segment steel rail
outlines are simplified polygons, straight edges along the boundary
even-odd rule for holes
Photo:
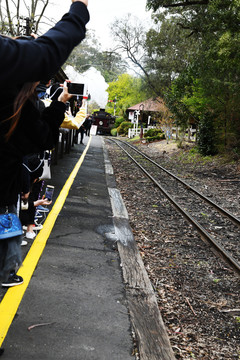
[[[139,150],[137,149],[133,146],[132,145],[120,140],[116,140],[128,146],[145,158],[172,177],[181,183],[194,193],[198,195],[200,197],[205,201],[211,205],[218,211],[227,217],[239,227],[240,227],[240,219],[235,216],[225,209],[210,199],[199,192],[194,188],[186,182],[168,170],[164,168],[156,162]],[[117,141],[115,140],[111,140],[115,142]]]
[[[173,198],[161,185],[153,176],[149,174],[147,170],[145,170],[143,166],[136,161],[121,145],[117,143],[117,141],[111,139],[114,143],[120,147],[127,155],[151,180],[168,199],[181,214],[193,225],[203,238],[207,240],[209,244],[213,246],[214,248],[221,256],[231,267],[240,277],[240,264],[232,257],[230,253],[226,250],[203,228],[201,224],[197,221],[177,203]]]

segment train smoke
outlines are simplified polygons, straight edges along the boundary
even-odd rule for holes
[[[105,108],[108,100],[108,94],[106,91],[107,87],[108,89],[108,84],[106,83],[104,78],[99,71],[92,67],[85,72],[81,73],[81,74],[75,70],[72,66],[68,65],[65,70],[65,72],[69,78],[72,82],[84,83],[85,84],[89,94],[91,95],[91,101],[96,101],[100,108]]]

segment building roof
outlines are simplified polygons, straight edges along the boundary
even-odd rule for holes
[[[166,111],[166,107],[163,100],[159,97],[157,98],[151,98],[147,100],[135,105],[128,108],[127,110],[130,111],[140,110],[140,107],[143,103],[144,107],[144,111],[150,111],[157,112]]]

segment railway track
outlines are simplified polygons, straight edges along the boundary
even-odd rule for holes
[[[228,263],[238,276],[240,275],[240,253],[238,244],[240,236],[240,219],[210,199],[206,197],[184,181],[157,163],[149,157],[130,144],[120,140],[110,140],[120,147],[127,155],[155,185],[181,214],[186,219],[194,226],[201,236],[204,241],[209,243],[214,252],[216,253]]]

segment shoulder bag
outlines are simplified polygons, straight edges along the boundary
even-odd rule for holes
[[[18,217],[15,213],[8,213],[8,208],[6,208],[6,213],[2,214],[0,214],[0,240],[9,238],[21,235],[23,234],[22,225]]]

